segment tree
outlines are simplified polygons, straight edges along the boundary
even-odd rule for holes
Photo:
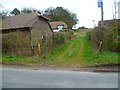
[[[23,10],[21,10],[21,13],[25,14],[26,13],[32,13],[32,10],[28,8],[23,8]]]
[[[8,16],[9,12],[10,11],[1,11],[0,14],[0,19],[5,18]]]
[[[52,21],[61,21],[65,22],[68,26],[69,29],[72,29],[73,25],[77,24],[78,20],[76,14],[75,13],[71,13],[69,10],[62,8],[64,7],[60,7],[52,8],[54,7],[50,7],[46,9],[43,15],[51,19],[49,20]]]
[[[20,11],[16,8],[14,8],[14,10],[10,12],[12,15],[16,15],[20,14]]]
[[[32,8],[23,8],[21,11],[22,14],[29,13],[39,12],[41,11],[36,10],[38,9]]]
[[[84,26],[80,27],[77,29],[88,29]]]

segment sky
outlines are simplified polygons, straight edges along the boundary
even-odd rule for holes
[[[76,14],[78,19],[79,19],[79,21],[77,25],[76,24],[76,28],[84,26],[88,28],[92,28],[99,23],[97,22],[101,20],[101,10],[102,9],[98,8],[97,4],[97,0],[1,0],[0,1],[2,1],[2,5],[4,6],[2,10],[8,10],[12,11],[14,8],[18,8],[20,10],[24,8],[30,8],[28,7],[36,8],[36,9],[44,11],[47,8],[52,7],[56,7],[61,6]],[[107,0],[103,0],[104,14],[104,20],[106,20],[113,19],[114,5],[113,3],[115,0]],[[118,1],[116,2],[120,1],[120,0],[117,0],[115,1]]]

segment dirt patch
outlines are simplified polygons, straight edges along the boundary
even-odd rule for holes
[[[120,72],[120,68],[119,70],[120,66],[119,64],[110,65],[106,65],[94,66],[89,67],[91,66],[87,67],[72,67],[57,65],[16,65],[2,64],[3,69],[4,67],[7,68],[12,68],[21,69],[25,69],[40,70],[65,70],[76,71],[80,71],[95,72]]]

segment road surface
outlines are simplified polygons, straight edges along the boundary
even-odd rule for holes
[[[104,73],[86,72],[74,71],[52,70],[40,70],[24,69],[20,69],[6,68],[2,68],[2,88],[118,88],[118,73]]]

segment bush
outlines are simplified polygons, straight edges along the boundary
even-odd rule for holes
[[[24,54],[22,55],[26,54],[26,55],[30,53],[29,37],[29,35],[24,35],[25,32],[21,32],[18,31],[14,32],[6,33],[2,34],[2,52],[6,54]],[[26,34],[28,34],[27,32]]]
[[[87,32],[86,34],[86,38],[89,40],[91,40],[91,32]]]
[[[104,49],[105,50],[107,46],[108,40],[107,42],[108,38],[108,32],[109,34],[108,30],[100,28],[100,27],[96,28],[95,27],[94,31],[89,34],[89,37],[95,50],[99,50],[101,48],[99,46],[101,41],[102,41],[102,45],[101,49]]]
[[[104,28],[103,30],[101,27],[98,27],[94,29],[94,31],[87,33],[87,37],[90,41],[91,40],[93,48],[98,51],[100,51],[100,47],[99,46],[101,41],[102,41],[102,45],[101,49],[103,50],[107,50],[115,52],[119,52],[120,50],[120,45],[118,44],[120,44],[117,37],[118,37],[118,31],[120,30],[116,29],[111,30],[113,29],[109,30]]]
[[[59,45],[64,44],[65,40],[65,38],[64,33],[59,33],[61,32],[57,33],[54,33],[53,40],[53,45],[54,47]]]
[[[56,47],[63,44],[68,41],[74,38],[73,36],[73,32],[71,31],[69,32],[55,32],[53,36],[53,47]]]
[[[109,31],[110,32],[109,37],[108,44],[109,42],[108,46],[108,50],[115,52],[120,52],[120,41],[118,37],[119,33],[120,30],[118,29],[114,29]]]

